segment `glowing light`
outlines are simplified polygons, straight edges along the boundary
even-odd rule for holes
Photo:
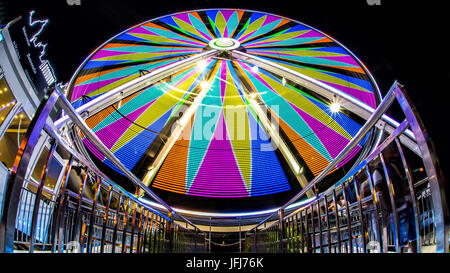
[[[208,89],[209,85],[207,81],[202,81],[200,84],[201,88],[204,90]]]
[[[257,93],[252,93],[249,95],[251,99],[255,99],[257,95],[255,94]]]
[[[206,69],[207,65],[206,61],[204,60],[200,60],[197,64],[197,69],[200,71],[204,71]]]
[[[257,66],[253,66],[251,69],[254,73],[258,73],[259,69]]]
[[[334,102],[332,103],[331,103],[329,107],[331,112],[334,113],[336,113],[340,111],[340,104],[338,102]]]
[[[286,84],[286,79],[284,78],[282,78],[282,83],[284,87]]]
[[[179,208],[172,208],[178,213],[180,213],[200,216],[215,217],[239,217],[250,216],[265,215],[270,214],[276,212],[279,208],[257,211],[242,212],[228,213],[213,213],[183,209]],[[291,210],[303,206],[308,203],[309,203],[316,198],[312,197],[305,200],[298,201],[286,207],[286,210]],[[162,205],[144,198],[140,197],[139,201],[150,206],[154,208],[165,209]]]

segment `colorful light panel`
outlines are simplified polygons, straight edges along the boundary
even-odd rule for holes
[[[315,175],[321,172],[339,153],[362,126],[343,113],[331,113],[326,103],[313,97],[263,70],[253,71],[248,63],[240,60],[208,60],[207,67],[203,72],[194,66],[178,72],[170,81],[156,84],[127,98],[86,120],[104,144],[132,171],[164,129],[171,124],[180,107],[189,106],[199,88],[201,81],[207,76],[212,79],[211,85],[201,103],[168,154],[152,182],[153,187],[176,193],[195,196],[228,198],[258,196],[284,192],[291,189],[285,168],[270,142],[268,130],[263,126],[244,93],[243,80],[247,83],[269,110],[271,116],[278,120],[280,128],[308,168]],[[376,87],[367,71],[353,55],[330,37],[310,27],[283,17],[259,12],[229,9],[184,12],[148,21],[127,30],[112,38],[88,57],[72,80],[70,87],[70,98],[75,108],[86,102],[86,97],[93,98],[137,77],[145,71],[150,71],[202,52],[211,40],[218,38],[232,38],[239,41],[243,50],[250,54],[261,57],[304,74],[340,90],[371,107],[376,107]],[[84,138],[87,149],[111,168],[116,168]],[[364,139],[339,166],[343,165],[358,153],[365,141]]]

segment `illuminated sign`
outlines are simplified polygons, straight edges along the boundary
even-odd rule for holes
[[[45,59],[47,44],[39,40],[40,36],[50,21],[47,19],[40,20],[34,18],[35,11],[30,11],[28,17],[22,17],[11,25],[8,29],[10,33],[14,48],[25,73],[34,87],[39,98],[42,98],[46,92],[48,87],[56,81],[55,75],[52,67],[47,59]]]

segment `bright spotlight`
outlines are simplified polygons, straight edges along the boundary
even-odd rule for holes
[[[197,67],[199,71],[204,71],[206,69],[207,65],[206,61],[205,60],[201,60],[197,63]]]
[[[251,69],[254,73],[258,73],[259,69],[257,66],[253,66]]]
[[[255,99],[256,97],[256,93],[252,93],[249,95],[251,99]]]
[[[200,84],[201,88],[204,90],[208,88],[208,82],[206,81],[202,81]]]
[[[331,112],[334,113],[336,113],[340,111],[340,104],[337,102],[333,102],[329,107]]]

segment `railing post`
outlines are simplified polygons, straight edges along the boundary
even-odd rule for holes
[[[0,223],[0,252],[12,253],[14,250],[14,241],[15,227],[18,207],[20,200],[20,195],[28,168],[31,156],[37,143],[42,130],[55,103],[58,98],[58,94],[54,91],[54,87],[51,87],[47,93],[36,111],[34,116],[30,123],[28,129],[23,138],[13,165],[11,174],[8,181],[5,191],[4,205]]]
[[[309,220],[308,208],[306,206],[305,211],[305,235],[306,251],[307,253],[311,253],[312,251],[312,242],[310,238]]]
[[[142,234],[141,236],[142,229],[142,225],[143,225],[142,221],[143,221],[144,208],[145,207],[141,206],[140,217],[139,216],[138,231],[138,236],[136,246],[136,253],[141,253],[141,249],[142,243],[141,245]],[[144,217],[146,217],[148,213],[148,211],[147,209]]]
[[[332,247],[331,233],[330,228],[331,228],[330,221],[329,212],[328,208],[329,204],[328,201],[327,196],[324,196],[325,206],[325,214],[327,225],[327,239],[328,253],[331,253]]]
[[[242,248],[241,233],[241,227],[240,222],[238,217],[239,232],[239,253],[242,253]]]
[[[360,220],[361,233],[363,248],[363,253],[366,253],[366,246],[367,242],[366,233],[366,226],[364,220],[364,216],[363,211],[361,198],[360,194],[359,185],[355,175],[353,177],[355,192],[358,204],[358,209]]]
[[[135,225],[137,210],[137,202],[134,202],[134,207],[131,229],[130,244],[130,248],[129,253],[133,253],[134,238],[135,230]]]
[[[396,252],[400,252],[400,236],[399,223],[399,219],[396,201],[396,192],[395,194],[393,183],[389,175],[389,171],[387,167],[386,163],[382,154],[379,155],[381,161],[384,172],[385,179],[387,184],[391,203],[392,212],[394,223],[395,244]]]
[[[209,239],[208,248],[208,252],[211,253],[211,240],[212,238],[211,239],[212,231],[211,223],[212,225],[211,220],[212,220],[210,216],[209,221],[210,219],[209,232]]]
[[[323,246],[323,234],[322,229],[321,212],[320,204],[320,200],[319,198],[316,202],[317,211],[318,219],[319,237],[319,243],[320,253],[324,253]],[[316,195],[317,197],[317,193],[316,191]]]
[[[82,181],[80,186],[78,195],[77,199],[77,203],[74,218],[74,227],[72,233],[71,240],[80,243],[82,230],[80,226],[80,217],[81,205],[86,183],[89,175],[87,169],[85,169],[85,170]]]
[[[57,146],[56,140],[52,140],[51,147],[47,155],[39,181],[38,187],[36,192],[34,205],[32,209],[32,218],[30,234],[29,245],[29,253],[34,253],[34,245],[36,237],[36,231],[39,214],[40,204],[45,180],[47,176],[48,171],[49,163]],[[42,221],[43,214],[41,218]]]
[[[52,240],[51,245],[52,243],[52,253],[55,253],[57,251],[57,247],[62,248],[62,230],[61,223],[64,215],[63,210],[65,196],[65,192],[72,167],[73,163],[73,157],[71,154],[66,166],[59,190],[59,194],[57,198],[53,220]]]
[[[379,208],[379,202],[375,187],[373,180],[372,175],[370,172],[369,168],[366,164],[366,172],[368,179],[370,188],[372,195],[374,211],[375,217],[374,215],[375,223],[375,233],[381,250],[381,246],[386,243],[387,239],[388,238],[382,238],[381,226],[381,222],[379,217],[380,213]],[[388,252],[387,248],[383,247],[383,252]],[[385,219],[386,217],[385,215],[381,216]],[[383,225],[385,225],[384,221],[383,219]],[[386,212],[382,212],[383,214]]]
[[[144,226],[144,231],[142,243],[141,248],[141,252],[145,253],[146,245],[148,231],[149,221],[148,223],[149,217],[149,215],[147,215],[151,212],[148,210],[146,210],[146,220]]]
[[[279,209],[281,210],[278,210],[279,223],[280,223],[279,232],[279,244],[280,252],[283,253],[285,252],[285,249],[283,240],[285,236],[285,232],[284,219],[285,213],[283,209]],[[255,239],[256,241],[256,238]]]
[[[254,236],[254,253],[257,253],[257,227],[255,227]]]
[[[300,217],[300,235],[299,239],[300,243],[299,249],[301,246],[301,253],[304,253],[304,245],[305,241],[304,243],[305,238],[304,236],[303,219],[303,215],[302,210],[299,211]]]
[[[342,187],[342,191],[344,199],[346,213],[347,219],[347,228],[348,238],[348,242],[350,253],[353,253],[352,231],[351,220],[351,216],[349,206],[349,204],[346,191],[348,187],[348,183],[344,183]]]
[[[112,194],[113,190],[111,184],[108,189],[106,200],[106,205],[103,218],[102,232],[101,237],[100,253],[104,253],[105,238],[106,236],[107,223],[109,214],[111,199]]]
[[[316,236],[315,231],[314,214],[314,208],[312,203],[310,206],[312,222],[311,223],[312,245],[312,252],[315,253],[316,253]]]
[[[119,193],[118,202],[115,215],[114,223],[114,227],[112,241],[112,253],[115,253],[116,247],[117,235],[118,229],[118,225],[120,214],[120,210],[122,203],[122,193]]]
[[[174,218],[172,210],[171,212],[170,210],[168,216],[170,219],[166,228],[169,243],[168,250],[169,253],[173,253],[174,247]]]
[[[94,194],[92,207],[91,211],[89,227],[88,232],[87,250],[87,254],[92,252],[92,246],[94,227],[95,217],[97,201],[101,188],[101,178],[97,176],[97,180],[95,186],[95,190]]]
[[[123,225],[122,240],[122,253],[125,253],[126,251],[126,236],[128,224],[128,213],[130,205],[130,198],[127,199],[127,204],[125,210],[124,221]]]
[[[341,236],[340,223],[339,210],[336,196],[336,192],[333,188],[333,199],[335,210],[336,228],[338,245],[339,253],[343,252],[342,251],[341,240]]]
[[[410,193],[411,199],[411,203],[414,213],[415,224],[416,234],[416,249],[417,253],[421,253],[422,239],[420,235],[420,214],[418,209],[418,205],[415,191],[414,187],[413,180],[409,167],[399,140],[396,137],[395,141],[402,161],[407,178]]]

